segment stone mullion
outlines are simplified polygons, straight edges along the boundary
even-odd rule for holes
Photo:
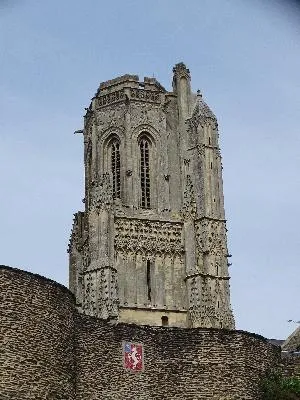
[[[125,133],[124,146],[122,149],[124,152],[124,156],[120,159],[123,163],[123,167],[121,167],[121,174],[124,178],[124,201],[126,205],[130,205],[135,204],[134,199],[133,193],[135,193],[134,182],[137,178],[135,169],[133,168],[133,164],[135,160],[133,157],[134,151],[133,153],[133,148],[136,144],[131,142],[131,123],[130,114],[129,110],[125,110],[125,123],[124,121],[125,128]]]
[[[158,157],[158,161],[160,162],[160,169],[159,167],[160,172],[157,176],[158,182],[158,193],[161,193],[162,200],[160,196],[156,196],[158,201],[157,202],[158,209],[170,210],[170,179],[173,179],[174,173],[172,170],[172,176],[170,170],[167,145],[160,145],[161,157]],[[162,120],[160,132],[162,137],[162,141],[167,143],[166,124],[166,118],[162,110],[160,110],[160,116]]]

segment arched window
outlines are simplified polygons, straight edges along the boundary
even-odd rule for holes
[[[120,144],[118,140],[119,139],[114,139],[111,143],[111,165],[112,179],[113,199],[117,199],[121,197],[121,190],[120,169]]]
[[[150,142],[146,137],[142,137],[139,144],[140,150],[140,174],[141,196],[141,207],[146,209],[150,209]]]

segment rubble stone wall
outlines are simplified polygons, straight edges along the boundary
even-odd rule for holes
[[[300,355],[291,353],[284,356],[282,360],[282,371],[284,376],[287,377],[295,377],[299,379],[300,379]]]
[[[0,274],[0,400],[35,400],[40,399],[75,400],[74,341],[74,311],[75,307],[73,295],[63,286],[43,277],[19,270],[1,266]]]
[[[278,363],[280,356],[280,350],[260,336],[241,331],[196,328],[194,329],[141,326],[126,324],[109,325],[105,321],[81,315],[77,319],[76,327],[77,369],[77,400],[96,400],[105,399],[113,400],[126,398],[143,400],[164,399],[218,399],[231,398],[235,395],[239,400],[246,399],[258,399],[257,387],[260,377],[264,375],[267,370]],[[144,359],[145,371],[139,374],[129,372],[124,369],[122,359],[122,341],[144,344]]]
[[[123,399],[152,400],[165,399],[196,400],[233,398],[235,394],[239,400],[258,400],[257,390],[259,378],[270,368],[279,363],[280,350],[260,336],[241,331],[196,328],[192,329],[181,328],[141,326],[121,323],[113,325],[104,320],[76,313],[73,295],[64,287],[43,277],[3,266],[0,270],[0,305],[1,309],[0,340],[0,400],[50,399],[55,400],[114,400]],[[124,341],[144,344],[144,371],[140,373],[131,373],[124,369],[122,347]]]

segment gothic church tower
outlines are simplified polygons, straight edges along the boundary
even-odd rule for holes
[[[70,288],[76,296],[78,309],[84,313],[101,318],[141,324],[189,327],[213,327],[234,329],[234,321],[230,304],[227,243],[223,197],[221,157],[218,142],[218,129],[216,117],[203,100],[199,91],[195,94],[191,92],[190,74],[184,63],[179,63],[173,69],[173,91],[168,93],[154,78],[145,78],[141,83],[137,75],[127,75],[102,83],[91,102],[84,119],[85,211],[76,213],[69,247],[70,259]]]

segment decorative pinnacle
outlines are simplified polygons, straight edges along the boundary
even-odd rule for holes
[[[176,83],[181,77],[185,77],[188,81],[191,79],[189,70],[183,62],[179,62],[181,63],[177,63],[173,68],[173,90],[175,89],[176,91]]]
[[[175,65],[173,69],[173,72],[176,73],[182,73],[182,72],[186,74],[189,74],[190,72],[189,70],[183,62],[182,62],[175,64]]]

